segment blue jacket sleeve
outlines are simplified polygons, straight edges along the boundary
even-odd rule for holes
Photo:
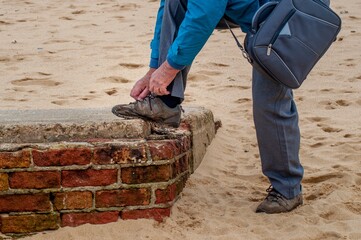
[[[151,53],[151,58],[150,62],[149,67],[154,68],[158,68],[159,48],[160,37],[162,21],[164,9],[164,4],[165,0],[161,0],[160,3],[160,5],[157,16],[156,23],[155,27],[153,40],[152,40],[150,45],[152,50]]]
[[[179,28],[178,35],[168,51],[167,60],[172,67],[181,70],[186,66],[191,64],[195,57],[203,47],[215,28],[217,24],[224,15],[228,0],[188,0],[187,11],[184,19]]]

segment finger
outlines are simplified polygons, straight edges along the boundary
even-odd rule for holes
[[[158,90],[158,86],[157,88],[156,85],[154,83],[150,83],[149,88],[150,91],[154,93]]]
[[[169,94],[169,90],[168,92],[167,90],[164,86],[163,88],[159,88],[157,92],[159,96],[160,95],[168,95]]]
[[[164,87],[165,88],[161,88],[160,91],[162,95],[165,95],[169,94],[169,91]]]
[[[137,99],[140,94],[141,94],[144,89],[145,88],[142,88],[136,85],[136,86],[133,87],[131,91],[130,96],[135,99]]]
[[[130,96],[136,100],[137,99],[139,94],[136,92],[132,90],[130,94]]]
[[[146,88],[138,95],[137,100],[142,100],[147,96],[148,96],[150,92],[148,88]]]

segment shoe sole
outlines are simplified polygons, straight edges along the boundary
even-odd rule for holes
[[[148,118],[141,115],[137,115],[132,113],[126,113],[122,114],[117,111],[119,107],[118,105],[112,108],[112,113],[118,117],[119,117],[123,118],[127,120],[136,119],[141,119],[145,121],[150,122],[157,125],[155,126],[158,127],[163,127],[165,126],[173,128],[178,128],[179,126],[180,125],[176,126],[163,122],[154,121],[153,119]],[[134,115],[131,115],[132,114]]]

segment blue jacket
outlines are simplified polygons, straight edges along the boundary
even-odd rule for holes
[[[259,0],[188,0],[186,15],[179,29],[177,37],[171,46],[168,52],[167,59],[170,65],[175,68],[180,70],[184,68],[185,66],[190,65],[196,56],[205,44],[220,20],[225,14],[241,27],[242,31],[247,32],[250,27],[252,18],[255,12],[259,7]],[[164,8],[164,4],[165,0],[161,0],[156,22],[154,37],[151,43],[151,56],[150,67],[154,68],[158,68],[160,33]]]

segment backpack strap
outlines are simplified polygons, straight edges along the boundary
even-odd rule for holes
[[[235,40],[238,47],[241,51],[244,58],[245,58],[249,61],[248,62],[252,63],[252,61],[247,52],[240,42],[238,40],[228,23],[226,19],[224,17],[223,19],[226,25],[230,31]]]

